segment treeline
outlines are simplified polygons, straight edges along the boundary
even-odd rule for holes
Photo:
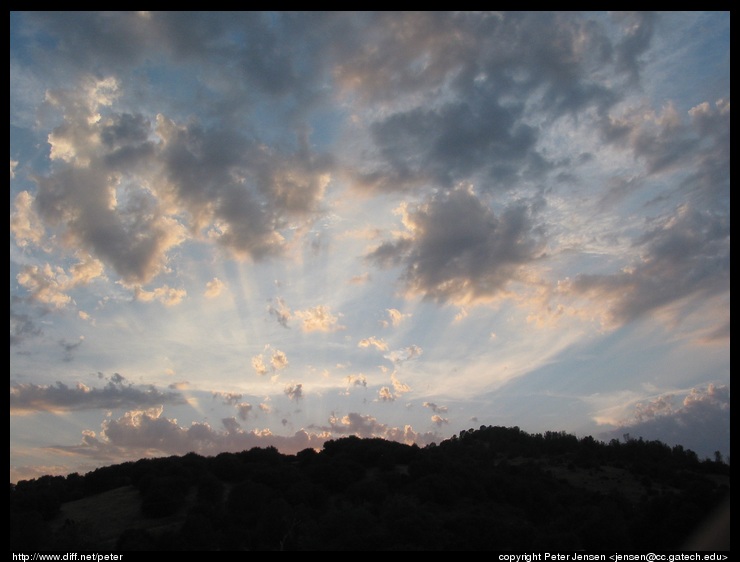
[[[123,531],[114,545],[119,550],[289,550],[298,551],[325,550],[608,550],[676,550],[729,494],[729,464],[720,457],[700,460],[693,451],[655,441],[628,438],[605,443],[560,432],[531,434],[516,428],[485,426],[464,431],[446,441],[421,448],[381,439],[343,438],[326,442],[321,452],[309,449],[287,456],[270,447],[206,457],[192,453],[179,457],[147,459],[100,468],[84,475],[47,476],[10,485],[11,550],[94,550],[99,547],[75,521],[53,526],[63,504],[128,485],[139,491],[141,518],[152,522],[149,527],[138,525]],[[641,493],[613,486],[602,489],[577,484],[580,476],[595,481],[609,469],[628,474]],[[164,517],[177,516],[177,526],[158,529],[156,523]]]

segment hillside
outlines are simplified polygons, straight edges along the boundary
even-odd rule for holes
[[[98,469],[85,475],[49,476],[10,485],[11,550],[282,550],[305,551],[336,550],[680,550],[722,504],[729,501],[730,466],[720,459],[700,461],[694,452],[653,441],[633,440],[602,443],[588,437],[581,439],[558,431],[531,435],[517,428],[482,427],[425,448],[377,439],[345,438],[327,442],[321,452],[308,449],[294,455],[284,455],[271,447],[207,457],[196,455],[141,460]],[[704,546],[725,550],[722,538]]]

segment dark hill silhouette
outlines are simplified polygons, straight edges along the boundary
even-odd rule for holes
[[[313,551],[344,550],[386,551],[419,550],[611,550],[678,550],[689,544],[711,515],[729,499],[730,465],[721,458],[699,460],[694,451],[636,438],[605,443],[560,432],[530,434],[517,428],[481,426],[424,448],[379,439],[343,438],[327,442],[320,452],[309,449],[287,456],[271,447],[205,457],[192,453],[179,457],[147,459],[100,468],[84,475],[47,476],[10,485],[11,551],[132,550],[197,551],[274,550]],[[723,550],[729,550],[729,538],[698,536],[691,545]]]

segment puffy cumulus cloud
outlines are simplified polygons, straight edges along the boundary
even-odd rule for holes
[[[372,336],[370,337],[361,339],[358,343],[358,347],[367,348],[372,346],[373,347],[380,351],[388,351],[388,344],[383,340]]]
[[[17,245],[22,248],[29,246],[35,246],[39,247],[46,246],[44,239],[46,231],[42,222],[38,216],[34,208],[34,197],[27,191],[22,191],[15,196],[13,207],[14,211],[11,213],[10,222],[10,232],[14,238]]]
[[[38,190],[34,200],[36,212],[46,227],[60,233],[59,241],[65,247],[81,247],[113,268],[126,283],[146,282],[163,268],[167,251],[181,243],[184,237],[184,229],[176,219],[165,214],[158,201],[146,187],[147,182],[142,174],[151,161],[155,144],[148,139],[148,121],[125,115],[102,116],[100,112],[112,105],[119,94],[117,81],[113,78],[97,79],[87,77],[74,89],[47,92],[48,103],[60,111],[62,121],[48,136],[52,166],[48,175],[34,175]],[[120,160],[125,153],[126,163]]]
[[[353,386],[358,386],[367,387],[367,381],[365,375],[361,374],[357,374],[355,375],[349,375],[346,377],[347,385],[348,389]]]
[[[187,296],[187,291],[183,289],[170,288],[167,284],[150,291],[147,291],[139,286],[135,287],[134,295],[136,300],[143,302],[149,302],[158,301],[167,306],[174,306],[181,303],[183,299]]]
[[[226,286],[223,281],[215,277],[206,283],[206,288],[204,292],[204,296],[209,299],[218,297],[222,292]]]
[[[720,451],[724,456],[729,457],[730,429],[730,386],[709,384],[706,388],[694,388],[679,401],[674,394],[661,395],[648,402],[636,404],[630,417],[622,421],[622,426],[601,436],[606,439],[619,439],[628,432],[631,438],[641,438],[649,440],[659,440],[669,445],[681,445],[695,452],[701,457],[713,457],[715,451]]]
[[[378,392],[378,400],[382,402],[392,402],[402,395],[412,390],[411,387],[399,380],[395,371],[391,373],[391,387],[385,386],[381,387]]]
[[[283,254],[286,241],[279,230],[288,226],[288,220],[314,219],[329,179],[330,162],[327,157],[315,154],[309,147],[305,138],[301,137],[297,151],[285,153],[226,128],[205,129],[196,124],[181,125],[160,115],[157,121],[156,133],[163,140],[157,158],[163,168],[163,181],[160,186],[160,193],[190,215],[192,230],[197,232],[208,227],[209,239],[213,239],[239,256],[257,260]]]
[[[28,291],[32,300],[57,308],[62,308],[74,301],[68,292],[78,287],[86,285],[98,278],[103,277],[104,271],[103,264],[98,260],[86,254],[78,254],[78,262],[72,265],[67,272],[62,266],[53,266],[47,263],[43,266],[29,265],[23,266],[15,278],[21,286]]]
[[[378,437],[389,440],[409,444],[415,444],[422,446],[440,440],[440,436],[434,433],[419,433],[414,431],[412,426],[407,425],[402,428],[394,427],[381,423],[373,416],[356,413],[350,413],[342,417],[334,414],[329,418],[329,425],[317,427],[329,434],[337,436],[348,435],[353,435],[363,438],[373,438]]]
[[[221,421],[223,429],[215,428],[206,423],[196,422],[186,427],[182,426],[175,420],[163,416],[163,407],[127,411],[121,418],[104,420],[99,434],[91,430],[84,430],[81,443],[72,446],[56,445],[48,447],[68,455],[83,456],[109,462],[121,462],[133,456],[183,455],[192,452],[208,456],[212,456],[222,452],[236,452],[259,447],[274,446],[284,454],[295,454],[307,448],[320,449],[327,440],[349,435],[361,437],[378,437],[402,443],[424,446],[442,439],[437,433],[418,433],[410,426],[394,427],[378,422],[374,417],[351,413],[341,417],[331,416],[328,425],[320,427],[311,426],[308,431],[303,429],[290,436],[275,435],[269,430],[244,430],[235,418],[226,418]]]
[[[252,366],[257,374],[262,376],[271,372],[275,373],[286,368],[289,364],[287,356],[283,351],[277,349],[273,349],[270,345],[266,345],[263,353],[253,356],[252,359]],[[266,355],[269,360],[269,368],[266,363]]]
[[[430,409],[435,413],[438,414],[443,413],[447,413],[448,409],[446,406],[440,406],[434,403],[430,402],[425,402],[424,401],[423,406]]]
[[[416,345],[412,345],[405,348],[392,351],[384,357],[396,364],[400,364],[414,359],[420,356],[423,352],[422,348]]]
[[[269,404],[263,402],[258,405],[259,409],[264,413],[268,414],[272,412],[272,409]]]
[[[175,392],[163,392],[152,386],[138,386],[124,384],[124,379],[120,377],[112,380],[102,388],[92,388],[78,382],[73,388],[59,381],[54,385],[38,385],[30,383],[15,383],[10,385],[10,414],[23,414],[48,411],[56,412],[135,407],[169,404],[181,404],[185,402],[182,396]]]
[[[262,354],[252,357],[251,362],[252,366],[257,374],[261,376],[268,374],[269,371],[266,366],[264,362],[264,358]]]
[[[279,350],[275,350],[272,355],[271,360],[271,364],[272,368],[276,371],[284,369],[288,366],[289,362],[285,353]]]
[[[395,397],[390,388],[385,386],[378,389],[378,399],[382,402],[391,402],[395,401]]]
[[[639,260],[615,274],[582,274],[560,283],[559,290],[564,294],[588,297],[597,308],[604,308],[607,322],[613,325],[620,325],[645,315],[675,307],[674,316],[684,316],[699,303],[706,303],[730,293],[730,229],[729,214],[718,214],[684,204],[671,216],[659,220],[635,243],[641,251]],[[717,309],[714,326],[726,325],[729,320],[729,308],[723,312]]]
[[[196,422],[186,427],[180,426],[177,421],[163,416],[163,407],[127,411],[121,418],[105,420],[98,435],[93,430],[84,430],[81,444],[70,446],[56,445],[51,448],[69,455],[85,456],[103,460],[116,459],[124,460],[133,456],[183,455],[192,452],[210,456],[223,452],[236,452],[259,447],[274,446],[285,454],[294,454],[307,448],[319,449],[330,436],[324,432],[312,433],[301,430],[290,436],[275,436],[269,429],[245,431],[235,418],[226,418],[221,421],[223,429],[214,428],[208,423]]]
[[[84,77],[77,88],[48,92],[48,103],[60,112],[62,121],[48,136],[53,167],[48,174],[34,176],[38,189],[33,204],[43,226],[61,232],[60,242],[69,247],[81,246],[106,263],[128,284],[146,283],[163,270],[171,250],[192,236],[218,243],[238,256],[257,260],[285,253],[285,240],[280,231],[297,222],[313,220],[320,211],[319,206],[330,179],[331,164],[328,157],[314,153],[304,134],[299,134],[292,149],[274,148],[225,126],[205,128],[194,122],[183,124],[160,114],[154,120],[142,114],[116,113],[116,102],[121,93],[117,80],[110,78],[99,80]],[[21,198],[13,229],[22,243],[39,237]]]
[[[385,309],[388,316],[388,320],[382,320],[381,325],[385,328],[394,327],[400,324],[403,320],[412,316],[410,313],[403,313],[397,309]]]
[[[368,254],[367,258],[381,266],[389,267],[398,265],[402,267],[401,279],[407,292],[442,303],[447,302],[463,303],[500,296],[512,281],[527,281],[527,267],[543,257],[545,249],[543,228],[534,224],[529,210],[523,205],[514,205],[507,208],[497,217],[469,188],[458,188],[450,192],[433,197],[426,203],[405,211],[404,219],[408,232],[393,241],[385,242]]]
[[[316,331],[325,332],[332,332],[345,329],[339,322],[342,314],[334,314],[329,306],[319,305],[308,309],[295,311],[293,315],[302,320],[302,329],[306,332],[312,332]]]
[[[404,383],[399,380],[395,371],[391,375],[391,380],[394,390],[397,395],[403,394],[411,391],[411,387]]]
[[[287,385],[284,389],[284,394],[290,398],[291,400],[298,401],[303,397],[303,385],[299,383],[292,385]]]
[[[236,405],[238,415],[241,420],[246,421],[250,413],[252,412],[253,408],[251,404],[242,402]]]
[[[279,324],[288,329],[288,324],[291,318],[292,314],[290,309],[282,298],[279,297],[275,299],[275,304],[270,303],[268,306],[268,313],[276,318]]]
[[[21,271],[16,277],[18,283],[30,292],[31,298],[42,303],[58,308],[62,308],[73,300],[66,292],[66,281],[67,277],[62,267],[53,267],[47,264],[43,267],[35,266],[24,266]]]
[[[431,418],[432,423],[433,423],[438,426],[441,426],[449,423],[449,420],[437,414],[434,414]]]

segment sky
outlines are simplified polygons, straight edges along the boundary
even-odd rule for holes
[[[288,455],[352,434],[426,446],[479,426],[516,426],[529,433],[564,432],[605,441],[642,438],[694,450],[702,459],[730,453],[730,12],[601,13],[597,12],[33,12],[10,12],[10,481],[78,472],[142,458],[273,447]]]

